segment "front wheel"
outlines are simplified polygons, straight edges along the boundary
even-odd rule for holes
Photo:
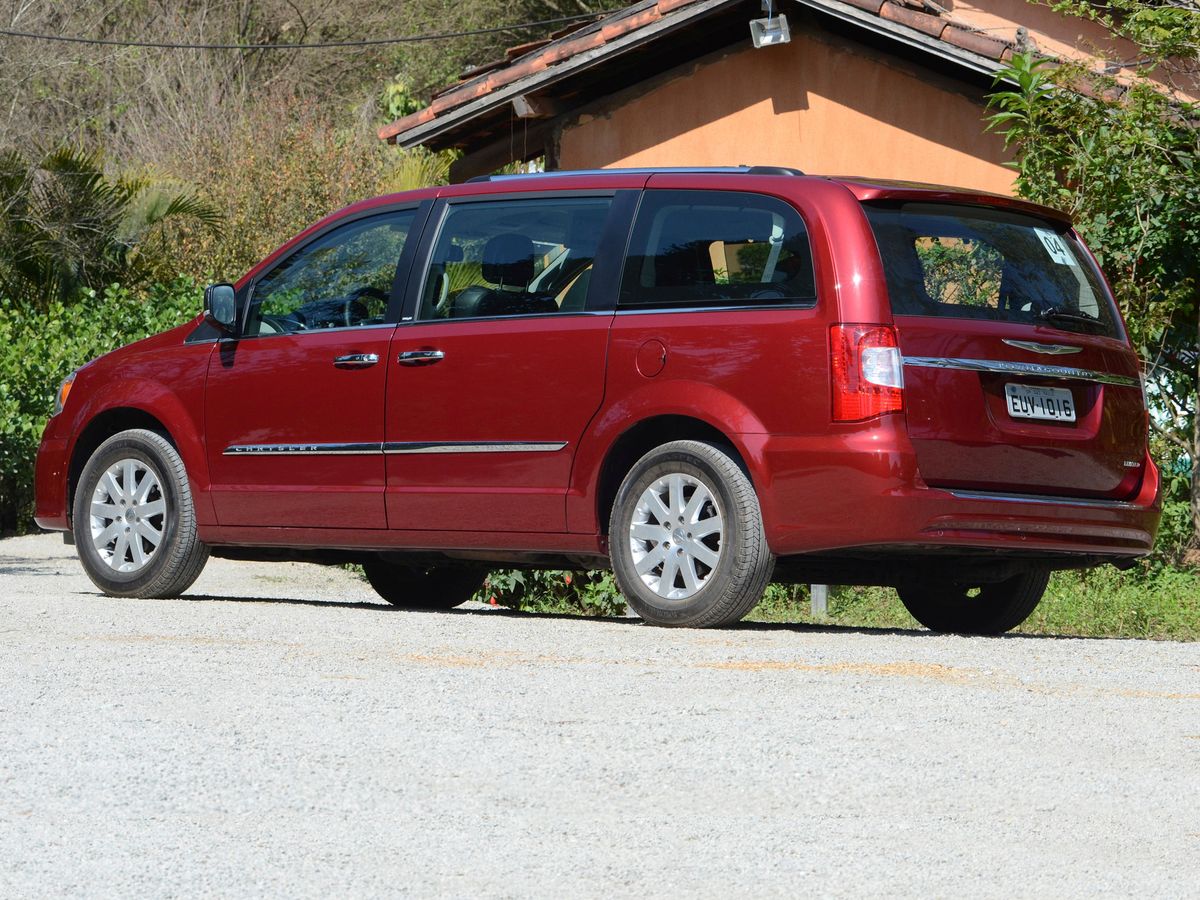
[[[194,507],[184,464],[174,446],[163,435],[144,429],[130,429],[110,437],[97,448],[84,467],[76,489],[73,508],[73,531],[81,562],[91,581],[109,596],[148,598],[179,596],[197,579],[209,556],[209,548],[198,539]]]
[[[977,635],[998,635],[1017,627],[1033,612],[1045,592],[1050,572],[1044,569],[1033,569],[1003,581],[991,583],[973,583],[969,580],[930,579],[898,587],[899,597],[912,616],[921,624],[933,631]]]
[[[748,476],[723,447],[701,441],[680,440],[653,449],[634,465],[619,488],[609,526],[610,555],[617,583],[632,609],[651,625],[705,627],[737,622],[761,600],[775,563],[766,542],[757,495]]]
[[[483,585],[485,574],[482,570],[471,567],[438,566],[434,567],[407,566],[373,558],[362,563],[365,576],[372,587],[384,600],[395,606],[410,609],[441,610],[454,608],[468,601]]]

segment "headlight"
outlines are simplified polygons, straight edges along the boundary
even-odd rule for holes
[[[57,415],[61,413],[66,403],[77,373],[73,371],[62,383],[56,393],[54,407],[52,415]]]

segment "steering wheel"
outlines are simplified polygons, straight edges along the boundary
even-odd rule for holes
[[[289,333],[307,329],[307,324],[303,315],[298,310],[294,310],[284,315],[263,315],[263,321],[268,321],[282,333]]]
[[[375,300],[382,304],[381,314],[385,310],[390,298],[389,293],[370,285],[358,288],[352,291],[346,301],[344,312],[345,325],[349,326],[365,320],[371,317],[370,304],[364,303],[365,299]]]

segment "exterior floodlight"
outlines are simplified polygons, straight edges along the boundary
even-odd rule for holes
[[[776,16],[751,20],[749,24],[754,47],[758,48],[790,42],[790,32],[787,20],[785,15],[781,14]]]

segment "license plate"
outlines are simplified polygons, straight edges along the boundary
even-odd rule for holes
[[[1072,391],[1065,389],[1029,386],[1020,384],[1009,383],[1004,386],[1009,416],[1019,418],[1073,422],[1077,420]]]

